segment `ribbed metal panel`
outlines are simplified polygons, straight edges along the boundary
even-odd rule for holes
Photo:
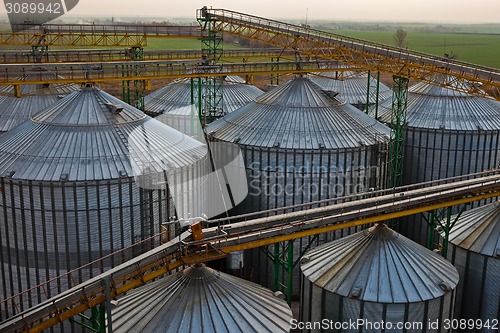
[[[324,90],[326,91],[338,93],[338,98],[362,110],[365,110],[367,102],[367,94],[368,96],[368,102],[370,106],[377,102],[377,80],[370,75],[370,83],[368,89],[368,74],[365,72],[326,72],[324,73],[317,73],[313,75],[309,75],[310,79]],[[378,93],[378,102],[382,101],[392,96],[392,90],[381,82],[379,82]]]
[[[457,176],[482,171],[500,166],[500,103],[492,100],[477,97],[458,92],[447,88],[422,83],[418,83],[409,88],[407,112],[407,122],[403,172],[403,184],[409,184]],[[415,215],[406,219],[401,225],[401,232],[423,245],[427,232],[427,223],[419,216]],[[390,123],[392,99],[388,99],[380,104],[379,113],[381,122]]]
[[[295,78],[259,97],[253,102],[210,124],[207,128],[210,140],[237,143],[243,155],[249,187],[249,196],[238,208],[238,212],[254,212],[331,198],[346,194],[357,193],[383,186],[386,172],[386,158],[389,129],[349,104],[331,98],[307,78]],[[255,279],[267,287],[273,287],[273,266],[262,251],[255,251],[254,263],[250,262],[246,267],[253,266],[260,270]],[[309,239],[295,240],[294,253],[295,261],[299,258],[301,253],[310,243]],[[294,295],[298,295],[300,273],[297,268],[294,272]],[[331,240],[335,235],[316,240],[313,246],[324,241]]]
[[[217,140],[233,142],[236,140],[238,144],[266,148],[295,149],[349,149],[355,147],[376,145],[385,140],[389,132],[387,128],[350,105],[331,98],[327,95],[322,93],[319,87],[306,78],[295,78],[259,97],[252,102],[234,112],[215,122],[208,127],[209,134]]]
[[[140,111],[96,88],[84,88],[73,93],[0,137],[0,231],[2,274],[1,291],[4,298],[33,287],[47,280],[160,232],[160,224],[168,221],[181,207],[173,207],[173,197],[183,206],[191,206],[202,201],[203,165],[207,149],[198,142],[145,115]],[[143,151],[152,171],[162,171],[166,151],[176,156],[169,160],[179,170],[171,177],[177,181],[172,187],[146,188],[135,181],[130,150],[133,142],[139,145],[148,142]],[[45,289],[35,288],[32,293],[43,295],[28,302],[35,303],[118,263],[111,261],[96,266],[64,283],[46,294]],[[124,253],[123,260],[129,259],[131,254]],[[146,244],[142,250],[146,250],[152,244]],[[115,113],[117,106],[121,111]]]
[[[193,92],[191,92],[191,79],[181,79],[155,91],[145,97],[145,111],[152,116],[171,112],[175,112],[180,115],[189,114],[192,106],[191,96],[193,96],[195,107],[198,107],[198,99],[199,95],[198,88],[198,80],[193,80]],[[224,112],[229,113],[253,100],[257,97],[263,94],[263,91],[254,86],[246,84],[243,79],[235,76],[228,76],[222,84],[223,106]]]
[[[212,270],[201,264],[186,269],[178,274],[163,278],[133,291],[124,297],[117,300],[117,304],[112,310],[112,318],[113,332],[170,332],[174,333],[183,332],[226,332],[230,333],[265,332],[289,332],[292,313],[285,301],[277,297],[269,290],[265,289],[258,285],[227,274]]]
[[[455,317],[467,319],[481,319],[484,323],[488,319],[497,319],[500,308],[500,202],[495,202],[463,213],[458,219],[450,233],[449,239],[450,245],[448,250],[447,257],[457,268],[460,275],[460,282],[457,289],[458,290]],[[496,332],[496,330],[484,328],[479,330],[469,330],[481,332]],[[457,217],[453,216],[452,221]]]
[[[301,320],[331,319],[339,322],[354,321],[358,319],[365,319],[370,322],[419,322],[426,326],[428,322],[438,320],[442,323],[444,319],[451,318],[454,298],[454,290],[459,280],[458,272],[454,267],[440,256],[397,233],[381,223],[368,229],[321,246],[306,253],[301,262],[301,268],[304,278],[301,305]],[[331,304],[324,303],[332,294],[335,301]],[[341,332],[358,332],[358,330],[344,330]],[[425,332],[445,331],[429,329]],[[335,308],[327,309],[337,303]],[[393,330],[398,333],[404,330]]]
[[[0,135],[27,120],[33,115],[51,105],[68,94],[79,88],[74,84],[55,84],[50,86],[40,85],[20,85],[21,97],[14,97],[14,86],[0,86]]]

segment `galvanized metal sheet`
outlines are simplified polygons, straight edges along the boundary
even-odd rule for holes
[[[20,97],[15,96],[13,86],[0,86],[0,134],[6,132],[25,121],[29,119],[29,117],[34,115],[49,106],[53,104],[68,94],[79,88],[74,84],[55,84],[50,86],[40,85],[20,85]]]
[[[470,95],[447,88],[420,82],[409,88],[408,94],[407,115],[407,126],[423,129],[435,129],[451,131],[500,131],[500,102]],[[392,99],[388,98],[387,100],[381,102],[379,106],[379,119],[385,123],[390,123]]]
[[[209,135],[218,140],[232,142],[236,142],[240,145],[247,145],[255,147],[270,147],[286,149],[345,149],[357,147],[374,145],[387,140],[389,133],[389,129],[354,107],[346,103],[332,98],[323,93],[319,87],[306,78],[295,78],[259,97],[253,102],[210,124],[207,129]]]
[[[452,229],[449,236],[449,241],[454,245],[464,249],[470,251],[494,258],[500,258],[500,202],[499,201],[467,211],[461,214]],[[450,218],[453,222],[457,218],[456,214]]]
[[[343,73],[339,72],[328,72],[324,73],[317,73],[313,75],[309,75],[310,79],[324,90],[338,93],[338,98],[363,110],[367,103],[367,97],[368,99],[368,104],[373,106],[377,101],[377,80],[370,75],[370,82],[368,88],[368,74],[365,72],[347,72]],[[381,82],[378,83],[378,102],[382,101],[392,96],[392,90]]]
[[[292,313],[285,301],[277,297],[270,291],[258,285],[227,274],[212,270],[201,264],[186,269],[178,274],[163,278],[132,291],[127,295],[117,300],[116,304],[112,310],[112,323],[114,332],[195,332],[228,332],[232,333],[241,332],[289,332]]]
[[[115,179],[134,176],[131,163],[131,152],[130,141],[139,136],[136,144],[148,144],[142,147],[151,167],[162,171],[166,153],[176,157],[168,161],[177,167],[191,164],[206,155],[206,148],[198,142],[157,121],[153,120],[138,110],[101,90],[94,88],[84,88],[69,95],[0,138],[0,175],[10,174],[13,179],[49,181],[60,181],[62,176],[68,181]],[[120,112],[113,112],[112,107],[120,107]]]
[[[426,301],[441,297],[455,288],[459,280],[457,270],[443,258],[381,224],[371,228],[332,242],[312,250],[305,254],[301,263],[301,269],[305,278],[326,291],[345,297],[354,298],[361,301],[388,303],[409,303]]]
[[[152,116],[160,115],[164,113],[175,112],[190,115],[190,107],[193,103],[198,108],[199,91],[198,93],[198,80],[193,80],[193,91],[191,91],[191,79],[181,79],[155,91],[145,97],[145,112]],[[227,76],[222,85],[222,106],[225,113],[229,113],[246,104],[263,94],[263,91],[254,86],[245,84],[245,82],[242,78],[235,76]]]

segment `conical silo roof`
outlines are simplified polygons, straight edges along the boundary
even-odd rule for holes
[[[441,297],[456,286],[459,279],[457,270],[442,257],[397,233],[383,224],[379,224],[369,229],[324,245],[310,251],[302,258],[301,267],[304,276],[316,285],[328,291],[344,297],[352,297],[362,301],[386,303],[406,303],[421,302]]]
[[[164,162],[172,163],[176,167],[190,164],[205,154],[205,148],[200,143],[161,123],[147,116],[141,111],[94,87],[85,87],[72,93],[0,137],[0,175],[10,174],[13,179],[58,181],[62,179],[72,181],[110,179],[134,176],[130,159],[130,141],[136,139],[139,144],[148,141],[143,150],[148,152],[147,160],[154,159],[161,162],[150,163],[150,167],[159,171],[164,170],[157,163]],[[175,156],[174,160],[166,160],[165,151],[170,156]]]
[[[333,72],[317,73],[309,76],[311,80],[318,85],[324,90],[334,92],[338,92],[338,98],[351,104],[356,105],[366,105],[367,100],[368,80],[368,74],[365,72],[350,72],[350,71],[343,74],[339,72]],[[377,80],[370,76],[369,97],[369,104],[374,104],[377,100]],[[392,96],[392,90],[384,84],[379,81],[379,93],[378,101],[382,101]]]
[[[408,88],[407,117],[407,126],[416,128],[435,129],[457,131],[488,131],[500,129],[500,102],[481,97],[474,96],[445,87],[420,82]],[[392,98],[388,99],[380,103],[378,112],[380,120],[385,123],[390,123],[391,117]]]
[[[117,300],[117,304],[112,310],[113,332],[176,332],[228,332],[232,333],[243,332],[289,332],[292,313],[285,301],[277,297],[270,291],[256,284],[209,268],[202,264],[197,264],[175,275],[169,276],[148,284],[131,292],[124,297]]]
[[[210,124],[207,129],[209,134],[218,140],[259,147],[272,147],[288,149],[345,149],[364,145],[368,146],[387,140],[390,130],[385,126],[354,107],[329,96],[318,86],[305,77],[298,77],[279,86],[259,97],[252,102]]]
[[[462,213],[455,224],[452,228],[449,237],[449,241],[454,245],[469,251],[492,257],[500,257],[500,201],[496,202],[479,207]],[[455,221],[456,215],[450,220]]]
[[[27,120],[31,116],[51,105],[68,94],[79,88],[74,84],[63,84],[37,85],[31,84],[27,85],[23,84],[20,87],[20,97],[15,97],[14,86],[4,86],[0,87],[0,134],[9,130]],[[42,77],[49,77],[49,75],[42,75]],[[20,80],[24,79],[21,76]]]
[[[145,97],[145,112],[153,116],[169,112],[189,113],[191,109],[186,107],[191,105],[191,79],[181,79],[155,91]],[[224,113],[229,113],[253,100],[257,97],[263,94],[263,91],[254,86],[246,84],[242,78],[235,76],[227,76],[222,84],[223,106]],[[198,81],[194,79],[193,86],[193,91],[194,105],[198,106]]]

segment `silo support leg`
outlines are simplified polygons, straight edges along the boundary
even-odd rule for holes
[[[288,303],[291,304],[293,288],[293,272],[299,263],[301,258],[309,249],[313,243],[320,237],[316,235],[309,238],[307,244],[301,248],[298,258],[294,261],[294,240],[282,243],[275,243],[273,253],[266,249],[263,249],[267,256],[273,261],[274,267],[274,271],[273,275],[274,281],[274,291],[282,291],[285,293]]]
[[[452,207],[446,207],[446,218],[438,221],[437,222],[443,231],[442,236],[441,245],[442,243],[442,254],[446,259],[447,253],[449,240],[449,236],[452,229],[462,214],[467,208],[468,204],[464,204],[460,209],[457,215],[452,220]]]

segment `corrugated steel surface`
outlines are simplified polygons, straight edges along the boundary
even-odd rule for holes
[[[279,86],[259,97],[254,101],[216,121],[209,125],[207,130],[210,135],[218,140],[233,142],[237,140],[238,144],[259,147],[277,147],[285,149],[345,149],[356,147],[373,145],[385,140],[389,133],[389,129],[357,109],[345,103],[331,98],[321,92],[319,87],[306,78],[296,78]]]
[[[334,92],[338,92],[338,98],[363,110],[366,106],[367,101],[368,79],[368,74],[365,72],[346,72],[342,74],[341,72],[328,72],[324,73],[319,73],[309,76],[312,81],[320,86],[323,90]],[[369,105],[375,104],[377,100],[377,80],[370,75],[369,98]],[[382,101],[392,96],[392,90],[381,82],[379,82],[379,89],[378,102]]]
[[[466,250],[487,256],[494,257],[500,257],[500,203],[499,201],[465,212],[460,216],[450,233],[449,240],[452,244]],[[455,220],[456,216],[452,216],[452,220]]]
[[[73,93],[41,112],[2,137],[0,141],[0,175],[14,171],[13,179],[49,181],[59,181],[63,173],[67,175],[66,179],[70,181],[116,179],[134,176],[130,161],[129,142],[139,129],[149,142],[148,151],[152,154],[159,153],[151,158],[159,163],[150,164],[161,172],[161,160],[166,152],[176,156],[170,162],[177,166],[187,165],[194,162],[193,156],[203,157],[206,151],[198,142],[145,115],[139,110],[96,88],[84,88]],[[123,108],[121,112],[113,114],[106,104],[116,104]]]
[[[189,115],[191,102],[191,79],[181,79],[155,91],[145,97],[145,112],[153,116],[165,113],[175,112]],[[253,100],[257,97],[264,93],[263,91],[254,86],[245,84],[244,80],[238,77],[232,76],[227,76],[222,86],[223,104],[223,108],[224,112],[229,113]],[[198,80],[194,80],[193,85],[194,106],[198,107]]]
[[[20,85],[21,97],[15,97],[13,86],[0,86],[0,134],[13,128],[26,120],[31,116],[51,105],[68,94],[79,88],[74,84],[55,84],[47,87],[43,85]]]
[[[461,93],[447,88],[422,83],[418,83],[409,88],[408,99],[403,174],[403,184],[410,184],[457,176],[481,171],[498,167],[500,163],[500,102]],[[427,224],[418,214],[405,219],[401,226],[400,231],[423,245],[427,234]],[[390,122],[392,99],[381,102],[379,111],[380,119],[384,122]],[[475,207],[481,203],[474,203]]]
[[[309,202],[366,191],[383,186],[386,170],[389,129],[349,104],[333,99],[307,78],[298,77],[279,86],[259,97],[253,102],[211,123],[207,128],[210,140],[237,143],[241,150],[245,163],[249,194],[244,202],[236,208],[239,213],[254,212]],[[274,287],[273,275],[274,265],[262,250],[254,250],[251,255],[246,254],[246,267],[254,267],[256,281],[269,288]],[[308,247],[311,239],[304,238],[294,241],[294,260],[298,260],[304,248]],[[299,295],[300,273],[297,266],[293,271],[294,279],[293,295]],[[332,233],[315,240],[311,246],[334,239],[340,234]]]
[[[316,321],[326,319],[342,322],[352,320],[365,319],[372,322],[421,322],[424,326],[429,321],[437,320],[442,322],[445,318],[452,318],[454,294],[454,290],[459,280],[457,270],[440,256],[397,233],[381,223],[371,228],[329,243],[307,252],[301,262],[301,269],[304,275],[301,304],[301,321]],[[359,330],[348,329],[341,332],[358,332]],[[425,332],[437,332],[438,330],[429,329]]]
[[[131,292],[123,298],[117,300],[117,305],[112,309],[113,327],[113,332],[170,332],[174,333],[183,332],[226,332],[230,333],[265,332],[289,332],[292,313],[285,301],[277,297],[269,290],[255,284],[230,275],[212,270],[201,263],[186,269],[175,275],[169,276],[148,284]]]
[[[460,276],[460,282],[458,286],[456,317],[467,319],[480,319],[484,322],[489,319],[497,318],[500,308],[500,201],[464,212],[457,220],[450,233],[447,257],[458,269]],[[479,332],[496,332],[497,330],[485,328]],[[452,216],[454,222],[457,216]]]
[[[500,131],[500,102],[470,95],[447,88],[420,82],[409,88],[408,94],[407,117],[407,126],[423,129],[435,129],[453,131]],[[379,114],[380,120],[386,123],[390,123],[392,99],[382,101],[379,107]]]
[[[455,268],[438,255],[390,229],[382,223],[368,229],[321,246],[306,253],[301,262],[301,269],[307,279],[326,290],[347,297],[352,297],[355,288],[360,288],[359,300],[374,302],[402,303],[420,302],[443,296],[446,292],[438,286],[444,282],[454,288],[458,282],[458,274]]]
[[[31,305],[105,270],[131,257],[131,250],[118,259],[109,260],[101,264],[91,266],[80,274],[56,285],[49,291],[36,286],[50,279],[150,237],[160,231],[160,225],[177,214],[184,219],[189,212],[198,217],[203,210],[206,149],[204,145],[145,115],[139,110],[96,88],[88,87],[76,91],[0,137],[0,231],[1,261],[0,297],[5,298],[30,288],[41,297],[27,300]],[[167,168],[178,167],[168,177],[169,186],[149,187],[136,181],[139,177],[134,178],[133,163],[145,162],[150,171],[157,172]],[[133,249],[138,252],[147,251],[152,245],[151,241]],[[0,317],[9,314],[0,310]],[[133,147],[137,155],[129,154]]]

